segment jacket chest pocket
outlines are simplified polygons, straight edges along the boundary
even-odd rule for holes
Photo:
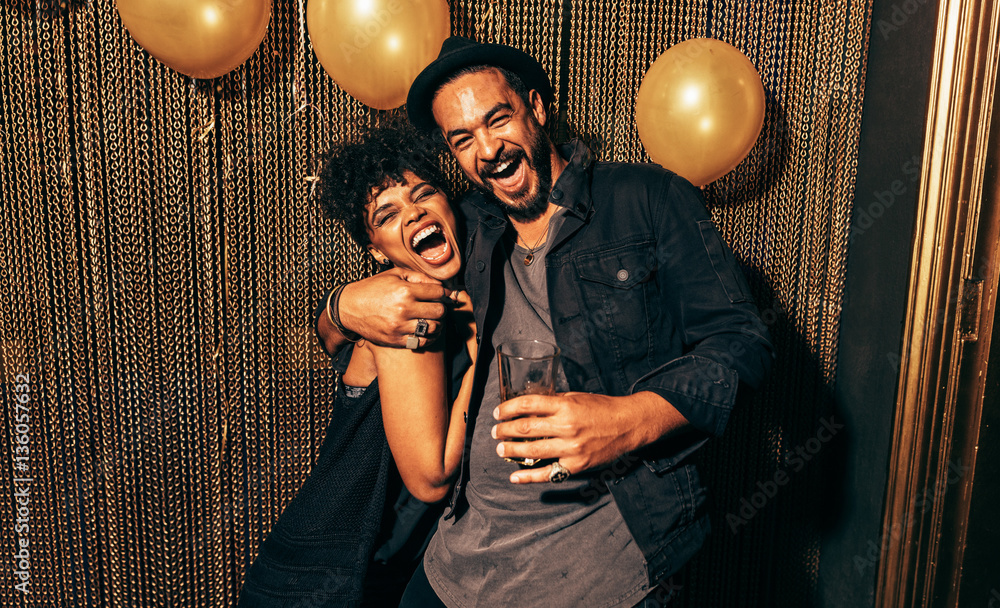
[[[573,262],[579,278],[582,298],[581,307],[588,322],[598,335],[603,332],[627,341],[644,340],[648,334],[651,320],[649,303],[651,286],[649,282],[656,270],[655,248],[652,240],[622,245],[612,246],[580,254]]]

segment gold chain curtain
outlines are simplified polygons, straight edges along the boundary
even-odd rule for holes
[[[0,336],[3,407],[0,603],[4,606],[230,606],[261,540],[308,473],[327,424],[333,376],[311,333],[310,313],[316,299],[329,284],[371,273],[371,264],[340,230],[322,218],[311,195],[319,154],[332,143],[386,116],[355,101],[333,84],[312,53],[304,25],[305,0],[276,0],[268,33],[256,54],[243,66],[215,81],[194,81],[162,66],[139,48],[122,26],[111,0],[11,0],[0,7],[0,92],[3,98],[2,206],[0,210]],[[744,525],[730,527],[725,518],[785,463],[782,455],[809,438],[830,406],[858,139],[871,2],[539,0],[535,2],[451,0],[453,33],[520,46],[540,59],[556,85],[561,132],[581,136],[606,160],[646,160],[633,124],[634,99],[643,73],[657,55],[675,42],[704,35],[726,40],[745,52],[761,72],[769,98],[762,140],[739,169],[707,189],[714,217],[747,269],[782,356],[768,388],[735,415],[725,438],[704,456],[713,493],[715,532],[708,547],[674,584],[682,589],[683,606],[809,606],[818,570],[820,468],[808,468]],[[27,564],[30,596],[17,588]],[[29,543],[24,561],[17,556],[22,538]]]

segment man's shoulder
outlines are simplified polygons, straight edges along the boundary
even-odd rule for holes
[[[477,190],[473,189],[463,194],[457,201],[455,207],[467,225],[474,225],[482,213],[484,213],[485,203],[485,198],[482,193]]]
[[[604,201],[615,201],[617,205],[625,201],[639,202],[659,199],[677,176],[659,165],[647,163],[600,162],[594,164],[590,188],[592,197],[595,202]]]
[[[485,212],[488,204],[485,195],[477,189],[473,188],[463,194],[457,201],[457,206],[464,216],[473,221],[478,217]]]
[[[594,167],[591,191],[596,199],[648,199],[657,200],[665,197],[670,198],[676,196],[700,198],[699,190],[684,178],[658,164],[631,162],[597,162]]]
[[[458,198],[458,205],[464,209],[474,204],[474,202],[483,202],[483,196],[481,192],[473,188],[467,191]]]
[[[454,206],[463,242],[471,244],[473,237],[486,226],[493,226],[494,220],[488,219],[494,215],[488,211],[488,203],[485,196],[479,191],[474,189],[467,192],[459,198]],[[466,255],[471,254],[471,250],[466,250]]]
[[[674,178],[676,174],[655,163],[627,162],[601,161],[594,163],[594,175],[606,178],[612,177],[617,179],[630,180],[657,180],[664,179],[668,180]]]

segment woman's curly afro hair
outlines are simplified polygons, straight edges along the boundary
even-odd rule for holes
[[[334,146],[325,154],[319,177],[318,196],[321,206],[331,219],[342,222],[346,230],[362,248],[370,243],[365,222],[366,206],[371,202],[373,190],[377,193],[395,183],[401,182],[405,171],[410,171],[448,195],[447,182],[440,163],[443,150],[435,141],[418,133],[400,116],[365,132],[355,141],[341,143]]]

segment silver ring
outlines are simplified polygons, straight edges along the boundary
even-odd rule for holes
[[[415,337],[426,337],[429,326],[427,320],[421,318],[417,320],[416,328],[414,334]]]
[[[410,349],[414,349],[418,348],[419,344],[419,338],[413,335],[409,335],[406,340],[405,348]]]
[[[549,477],[549,481],[553,483],[560,483],[568,479],[571,474],[569,470],[559,462],[557,461],[552,463]]]

